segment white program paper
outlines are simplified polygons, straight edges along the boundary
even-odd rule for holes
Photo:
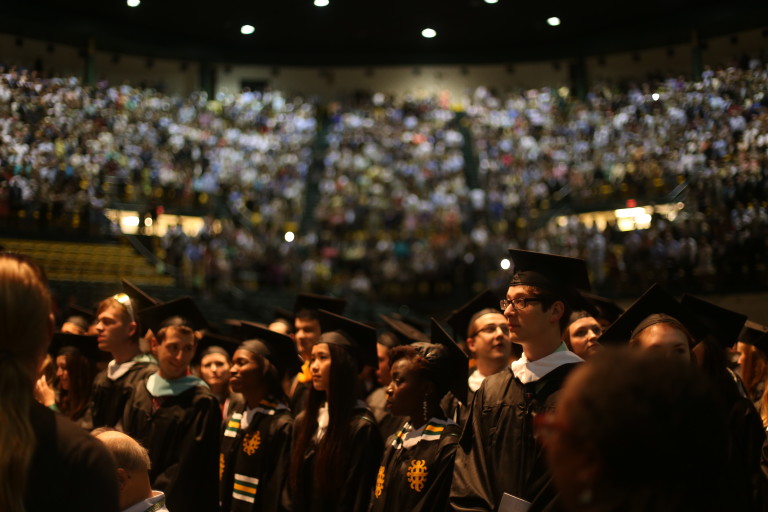
[[[504,493],[501,500],[499,505],[498,512],[527,512],[531,506],[530,502],[524,500],[506,493]]]

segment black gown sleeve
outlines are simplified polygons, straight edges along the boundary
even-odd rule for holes
[[[117,472],[114,461],[106,446],[66,418],[34,402],[29,413],[36,438],[36,446],[30,467],[24,505],[26,512],[38,512],[54,510],[61,512],[115,512],[119,511]]]
[[[291,456],[291,447],[293,432],[293,422],[286,418],[282,421],[276,424],[276,428],[271,441],[275,467],[274,471],[263,490],[261,504],[261,508],[255,509],[264,512],[288,512],[289,510],[283,501],[282,493],[286,486],[289,476]]]
[[[351,449],[347,457],[348,463],[346,478],[337,502],[337,512],[358,512],[367,510],[373,487],[383,453],[383,440],[379,430],[373,418],[367,414],[357,417],[350,445]]]
[[[217,400],[212,395],[205,393],[195,399],[194,411],[178,456],[178,463],[170,466],[155,478],[156,485],[166,487],[168,509],[179,512],[206,510],[216,511],[218,506],[218,474],[219,432],[221,421],[221,411]]]
[[[449,502],[450,510],[457,512],[484,511],[492,511],[496,509],[490,477],[486,457],[484,444],[489,442],[485,437],[482,425],[482,407],[484,403],[486,380],[474,396],[455,457],[455,464]]]

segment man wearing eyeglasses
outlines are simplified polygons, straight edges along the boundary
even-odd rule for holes
[[[451,509],[458,512],[505,510],[499,507],[506,493],[531,504],[531,510],[558,510],[557,493],[552,483],[543,451],[534,438],[533,421],[537,413],[554,410],[559,391],[566,376],[582,359],[568,350],[560,335],[568,321],[575,289],[589,289],[586,266],[583,260],[527,251],[510,250],[515,269],[505,298],[500,302],[509,332],[510,342],[522,345],[523,355],[502,371],[486,378],[475,395],[457,453],[450,499]]]
[[[467,348],[474,360],[474,367],[468,379],[468,392],[466,404],[462,404],[449,393],[442,404],[447,416],[454,417],[461,426],[466,422],[470,404],[475,393],[480,387],[485,378],[505,369],[513,356],[513,348],[509,338],[509,330],[506,319],[499,308],[499,298],[489,291],[485,290],[455,311],[448,317],[447,322],[453,329],[455,338],[466,340]]]
[[[98,349],[111,354],[113,358],[105,370],[96,375],[94,380],[92,396],[87,414],[91,417],[92,427],[115,427],[121,420],[125,406],[136,384],[157,370],[152,358],[141,352],[139,345],[139,334],[133,306],[128,295],[121,293],[101,301],[97,309],[97,322],[95,326],[97,337]]]

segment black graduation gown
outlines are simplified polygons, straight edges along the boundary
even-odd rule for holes
[[[141,443],[149,451],[151,462],[150,477],[152,488],[166,493],[168,509],[177,512],[214,511],[218,506],[218,476],[217,472],[221,423],[221,410],[217,401],[208,388],[201,386],[193,387],[175,396],[153,397],[146,388],[146,381],[137,385],[125,410],[122,422],[123,430]]]
[[[475,394],[471,389],[467,389],[467,398],[466,403],[463,403],[456,398],[450,390],[444,397],[441,402],[441,407],[448,418],[452,419],[459,424],[459,426],[463,428],[469,415],[469,407]]]
[[[157,371],[157,366],[146,362],[137,362],[123,375],[114,381],[108,378],[106,369],[97,374],[94,381],[91,399],[86,416],[91,418],[92,425],[82,425],[89,430],[101,427],[115,427],[122,418],[124,413],[125,407],[129,400],[134,389],[138,384],[143,383],[148,376]]]
[[[241,421],[247,410],[244,403],[236,404],[229,419],[225,423],[222,430],[219,472],[220,478],[220,494],[221,512],[239,512],[250,511],[273,512],[286,510],[281,503],[281,496],[290,466],[290,452],[292,437],[293,419],[288,408],[274,400],[265,400],[256,408],[251,421],[246,429],[241,429]]]
[[[317,449],[318,445],[313,439],[305,453],[299,472],[296,492],[292,493],[292,511],[297,512],[359,512],[367,510],[383,451],[383,441],[373,415],[367,408],[357,407],[351,421],[349,436],[349,450],[345,458],[343,467],[328,469],[340,472],[346,479],[337,494],[332,498],[324,498],[313,484]],[[303,419],[303,415],[296,420],[299,424]]]
[[[371,501],[370,512],[381,512],[402,511],[421,512],[444,511],[447,506],[453,471],[455,454],[461,431],[460,427],[454,422],[432,418],[425,426],[423,433],[416,439],[410,439],[403,442],[406,433],[409,429],[407,425],[389,438],[378,474]]]
[[[106,446],[66,418],[33,401],[30,411],[30,419],[36,438],[36,444],[29,470],[24,508],[28,512],[118,512],[118,488],[115,463]]]
[[[565,364],[554,370],[538,381],[524,385],[516,378],[509,367],[487,378],[475,395],[456,456],[454,475],[450,496],[451,511],[496,511],[504,492],[533,503],[529,512],[541,510],[560,510],[557,495],[548,470],[543,450],[533,437],[533,418],[537,412],[554,410],[563,380],[577,364]]]
[[[290,409],[295,419],[305,408],[307,399],[312,381],[308,382],[297,382],[293,394],[290,398]]]
[[[386,439],[395,434],[399,431],[405,422],[403,418],[392,416],[386,408],[386,391],[385,387],[379,387],[369,394],[366,400],[367,405],[369,406],[376,420],[383,438]]]
[[[766,502],[768,489],[768,481],[761,467],[761,449],[766,440],[766,433],[759,413],[745,393],[741,394],[739,387],[740,380],[728,370],[729,379],[725,380],[724,390],[725,402],[727,406],[728,450],[727,455],[724,486],[723,506],[746,512],[768,510]]]

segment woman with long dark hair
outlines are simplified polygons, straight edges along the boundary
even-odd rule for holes
[[[96,336],[86,336],[62,333],[57,333],[53,335],[52,350],[55,354],[55,361],[56,372],[53,386],[50,386],[45,378],[41,376],[36,385],[36,393],[40,402],[44,405],[60,412],[85,428],[92,423],[89,418],[85,418],[96,373],[96,366],[95,362],[98,357]]]
[[[282,385],[285,376],[291,377],[300,371],[301,363],[294,341],[289,337],[243,321],[240,327],[240,338],[246,339],[237,349],[232,357],[231,384],[234,391],[242,394],[244,401],[235,405],[223,431],[220,460],[220,511],[275,512],[284,510],[281,501],[290,461],[290,450],[293,428],[293,420]]]
[[[440,405],[441,399],[450,388],[457,400],[466,400],[467,388],[468,359],[461,350],[433,319],[431,343],[421,342],[393,348],[391,352],[391,381],[387,388],[387,406],[393,416],[406,417],[407,421],[400,431],[389,438],[378,474],[370,508],[370,512],[400,511],[430,511],[447,509],[455,455],[461,429],[454,421],[447,419]]]
[[[359,512],[367,508],[383,447],[381,436],[372,413],[361,399],[361,387],[358,376],[364,364],[375,366],[377,362],[375,347],[376,338],[374,329],[346,318],[320,310],[320,321],[323,332],[312,349],[310,369],[312,376],[312,387],[308,394],[306,409],[297,417],[295,442],[292,455],[289,494],[295,512],[319,511],[338,512]]]
[[[22,256],[0,253],[0,330],[3,334],[0,338],[0,510],[5,512],[68,511],[115,512],[118,508],[116,469],[111,456],[103,445],[69,420],[36,402],[33,397],[33,389],[38,370],[50,343],[54,323],[51,311],[51,298],[43,271],[35,264]]]

